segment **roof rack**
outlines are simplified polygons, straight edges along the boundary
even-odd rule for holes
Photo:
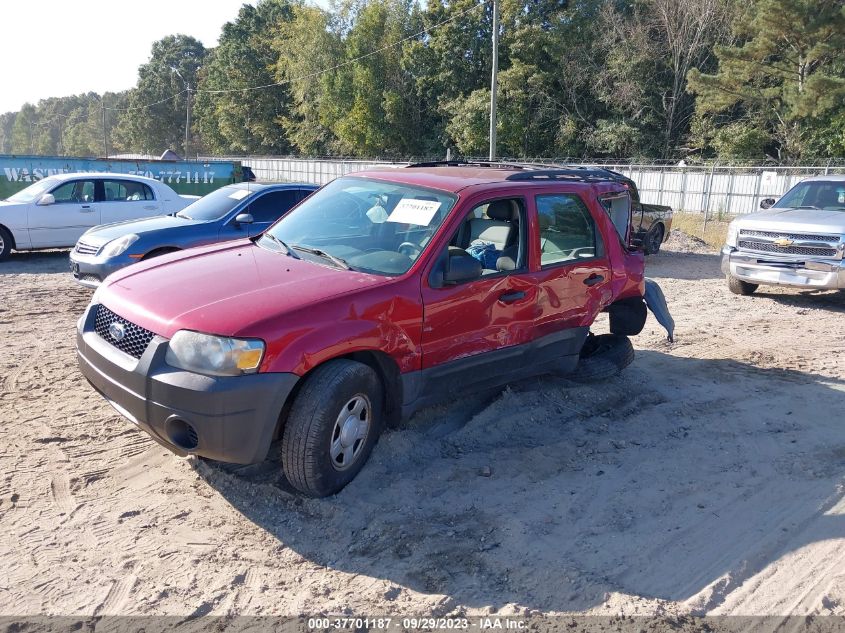
[[[563,165],[525,162],[469,161],[460,159],[456,160],[430,161],[411,164],[406,167],[412,168],[419,167],[474,167],[514,169],[519,172],[507,176],[505,180],[514,181],[545,180],[573,180],[585,182],[592,182],[604,180],[612,180],[630,185],[632,181],[621,173],[602,167],[579,165]]]

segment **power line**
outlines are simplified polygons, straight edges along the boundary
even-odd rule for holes
[[[235,92],[245,92],[281,86],[287,84],[312,78],[336,70],[400,45],[407,41],[412,40],[473,11],[486,4],[480,3],[462,12],[455,14],[444,20],[420,31],[375,50],[352,59],[342,62],[331,67],[293,78],[287,79],[277,82],[251,87],[213,90],[199,89],[195,91],[210,94],[219,94]]]

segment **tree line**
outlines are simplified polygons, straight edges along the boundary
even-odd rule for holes
[[[172,35],[155,42],[132,90],[46,99],[0,116],[0,153],[79,155],[130,152],[158,154],[169,147],[180,153],[184,143],[186,107],[191,106],[191,153],[402,158],[415,157],[487,155],[493,10],[491,0],[338,0],[327,11],[297,0],[261,0],[255,6],[243,5],[235,19],[223,26],[217,47],[208,49],[191,36]],[[819,160],[845,156],[845,0],[500,0],[500,35],[497,128],[499,155],[512,158],[569,157],[686,160]]]

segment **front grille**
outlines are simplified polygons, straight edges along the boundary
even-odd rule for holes
[[[738,241],[738,247],[742,249],[780,254],[801,255],[810,256],[833,257],[836,255],[836,249],[821,247],[791,246],[787,247],[781,247],[769,242],[760,242],[745,240]]]
[[[101,304],[97,307],[95,322],[95,332],[106,341],[123,352],[137,359],[141,357],[155,334],[117,315]],[[110,334],[109,329],[115,322],[123,325],[124,336],[121,340],[117,340]]]
[[[101,279],[96,275],[87,273],[85,274],[81,274],[75,275],[78,280],[94,283],[101,283]]]
[[[807,241],[830,242],[834,243],[839,242],[841,236],[835,235],[824,235],[780,232],[764,231],[740,229],[740,237],[759,237],[775,239],[789,239],[795,241]]]
[[[77,253],[81,254],[92,255],[96,254],[99,250],[100,246],[90,244],[81,240],[77,242],[75,249]]]

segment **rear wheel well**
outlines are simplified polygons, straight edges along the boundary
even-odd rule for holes
[[[401,373],[397,364],[391,357],[383,352],[375,350],[366,350],[335,357],[326,360],[312,368],[299,379],[283,405],[274,435],[275,440],[281,437],[288,414],[302,387],[314,371],[325,363],[340,359],[352,360],[368,366],[375,371],[383,387],[385,419],[385,426],[394,425],[400,421],[403,398]]]

